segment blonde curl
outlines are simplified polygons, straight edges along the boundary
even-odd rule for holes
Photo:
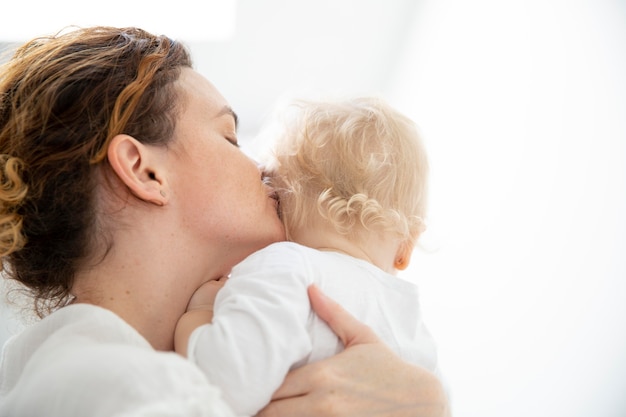
[[[424,232],[425,224],[422,218],[416,215],[408,216],[398,210],[385,208],[376,200],[362,193],[358,193],[346,198],[335,194],[333,188],[328,188],[321,193],[317,201],[320,216],[331,223],[338,232],[345,235],[361,230],[394,232],[403,237],[407,237]]]
[[[276,138],[272,156],[267,165],[275,175],[274,183],[281,200],[281,211],[288,239],[299,229],[317,226],[316,219],[321,218],[339,233],[359,239],[364,232],[392,233],[412,244],[424,230],[427,200],[428,162],[426,152],[415,123],[378,97],[358,97],[353,99],[321,101],[295,100],[266,132]]]

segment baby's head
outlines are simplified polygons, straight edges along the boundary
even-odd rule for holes
[[[426,153],[415,124],[379,98],[364,97],[341,101],[296,101],[290,106],[280,126],[272,160],[268,165],[275,175],[274,182],[281,200],[281,211],[288,239],[292,240],[297,231],[319,225],[320,221],[332,225],[337,232],[357,241],[370,233],[392,233],[402,241],[412,246],[425,227],[428,165]]]

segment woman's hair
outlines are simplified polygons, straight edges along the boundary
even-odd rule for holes
[[[268,167],[275,172],[274,182],[281,200],[281,213],[289,239],[293,230],[314,224],[315,219],[322,218],[334,227],[337,232],[358,239],[364,231],[393,232],[406,242],[413,243],[424,229],[426,206],[428,165],[426,153],[415,124],[379,98],[364,97],[341,101],[295,101],[287,110],[278,130],[278,138]]]
[[[11,59],[0,67],[0,252],[3,274],[18,281],[27,287],[34,298],[36,312],[41,316],[66,303],[71,297],[70,292],[77,270],[90,254],[97,239],[107,239],[97,230],[94,200],[96,185],[96,170],[107,166],[107,148],[112,138],[121,133],[129,134],[145,144],[164,145],[172,138],[177,114],[177,91],[174,84],[183,67],[192,67],[188,52],[181,44],[163,36],[155,36],[137,28],[92,27],[35,39],[18,48]]]

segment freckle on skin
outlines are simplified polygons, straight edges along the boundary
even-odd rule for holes
[[[126,290],[126,294],[129,295],[130,293],[130,291],[128,290]]]

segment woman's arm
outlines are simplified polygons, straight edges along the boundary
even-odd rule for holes
[[[406,363],[387,348],[368,327],[359,322],[337,304],[322,294],[314,285],[309,290],[310,300],[317,314],[328,323],[341,339],[346,347],[344,351],[328,359],[299,368],[289,373],[283,384],[274,394],[272,402],[259,413],[258,417],[279,417],[297,415],[304,417],[337,416],[445,417],[451,414],[442,385],[434,375],[422,368]]]

